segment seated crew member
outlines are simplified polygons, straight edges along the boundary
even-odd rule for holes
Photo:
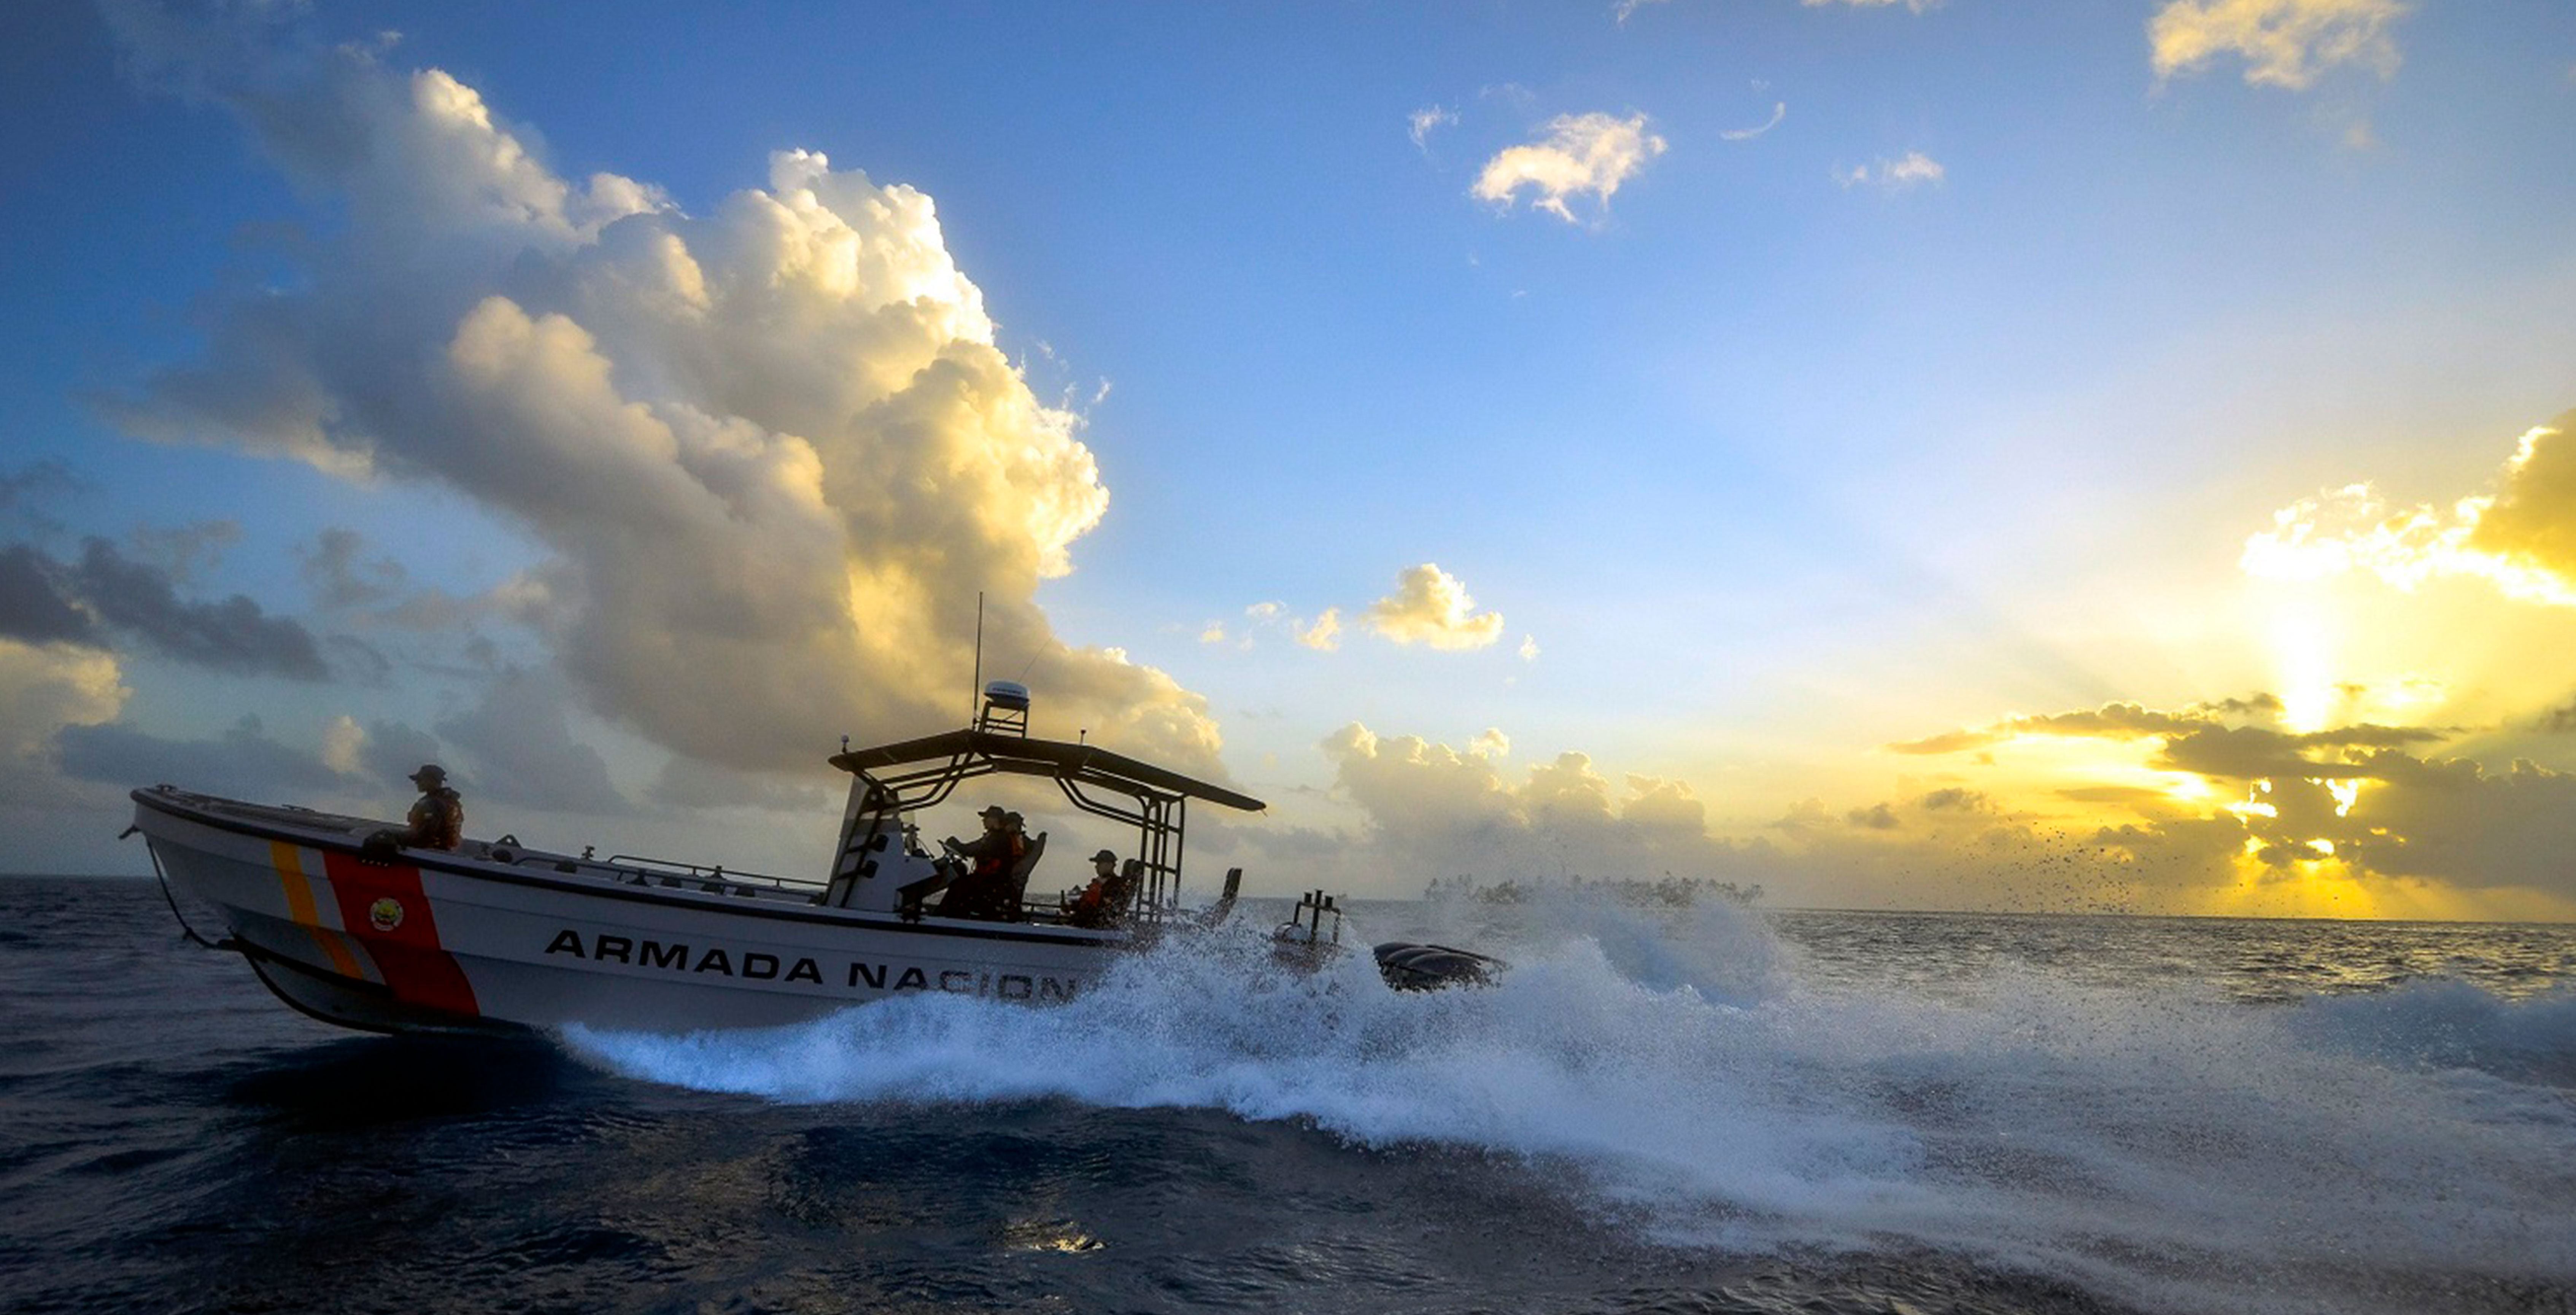
[[[1136,874],[1118,871],[1118,856],[1104,849],[1092,855],[1092,882],[1065,907],[1064,922],[1089,928],[1112,928],[1126,922],[1129,901],[1136,897]]]
[[[1116,880],[1116,856],[1114,851],[1104,848],[1093,856],[1096,874],[1083,890],[1069,898],[1064,906],[1065,920],[1071,925],[1088,928],[1106,926],[1108,889]]]
[[[962,844],[950,838],[952,851],[973,863],[971,870],[950,884],[936,912],[945,917],[987,918],[998,916],[1011,869],[1024,852],[1025,845],[1010,824],[1013,815],[998,806],[989,806],[980,814],[986,830],[976,841]]]
[[[409,778],[424,792],[408,813],[408,829],[400,838],[400,843],[415,847],[454,850],[461,844],[463,816],[460,794],[446,785],[446,773],[438,764],[425,764]]]
[[[1019,921],[1025,917],[1022,896],[1027,878],[1042,853],[1045,840],[1044,832],[1033,840],[1026,834],[1024,817],[1016,812],[1008,812],[1005,818],[1006,829],[1013,839],[1013,856],[997,878],[992,916],[1008,921]]]

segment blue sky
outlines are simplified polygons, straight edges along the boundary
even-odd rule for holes
[[[2563,839],[2538,807],[2445,811],[2408,792],[2417,765],[2474,763],[2469,799],[2555,799],[2575,762],[2566,605],[2512,581],[2556,577],[2554,440],[2516,448],[2575,405],[2576,12],[2545,2],[2406,7],[2383,0],[2157,0],[2101,5],[1665,0],[1620,13],[1607,5],[945,6],[895,14],[739,5],[716,21],[676,8],[18,6],[7,16],[0,215],[13,317],[0,338],[5,537],[85,626],[12,626],[19,867],[115,868],[116,774],[255,741],[311,769],[232,785],[392,811],[402,788],[372,758],[413,746],[450,757],[484,816],[793,868],[829,818],[739,802],[830,781],[785,769],[804,748],[729,744],[700,706],[740,698],[748,736],[799,726],[788,691],[833,669],[867,692],[813,691],[814,749],[914,729],[968,639],[953,597],[992,587],[1042,706],[1274,797],[1271,817],[1210,842],[1278,881],[1405,894],[1442,872],[1681,870],[1760,880],[1800,902],[1959,905],[2027,900],[1982,844],[2067,844],[2094,866],[2075,903],[2199,911],[2568,916],[2576,894],[2523,859]],[[648,306],[573,285],[637,272],[648,231],[715,261],[737,193],[785,194],[771,155],[796,149],[936,206],[931,261],[972,281],[1000,361],[974,447],[1002,473],[865,511],[843,482],[913,439],[852,419],[846,455],[807,428],[850,419],[775,385],[837,352],[864,376],[875,339],[763,312],[682,346]],[[679,579],[714,556],[773,561],[755,534],[638,575],[619,517],[513,485],[494,463],[557,416],[521,350],[569,369],[596,355],[613,401],[680,431],[705,414],[822,450],[830,508],[839,558],[943,601],[896,640],[883,613],[838,617],[806,666],[678,641],[721,598],[814,599],[821,575]],[[656,190],[528,247],[432,221],[446,156],[396,177],[314,161],[333,133],[424,150],[400,97],[431,69],[480,100],[495,136],[574,189],[605,172]],[[80,562],[90,535],[167,579],[179,620],[234,596],[321,646],[329,674],[292,679],[181,654]],[[222,425],[172,378],[257,390],[311,374],[336,418],[314,447]],[[1574,178],[1557,215],[1536,183],[1479,197],[1488,169],[1615,128],[1636,158]],[[1892,747],[2109,704],[2183,718],[2098,736],[2053,721],[1969,758]],[[2521,510],[2387,540],[2321,491],[2366,483],[2384,512],[2495,496]],[[2196,728],[2276,737],[2318,773],[2302,778],[2192,756]],[[2294,525],[2342,554],[2294,578],[2253,570],[2249,539]],[[344,532],[384,597],[330,604],[314,567],[326,531]],[[2247,810],[2269,791],[2355,778],[2362,794],[2314,825]],[[728,798],[666,791],[672,756],[725,769]],[[261,313],[310,313],[298,337],[240,356]],[[975,568],[917,538],[929,524],[976,526]],[[441,626],[387,619],[403,594],[453,604]],[[490,368],[447,396],[471,323]],[[1330,608],[1343,629],[1330,652],[1295,640]],[[2424,729],[2395,748],[2351,726]]]

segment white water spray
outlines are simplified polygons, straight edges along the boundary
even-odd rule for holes
[[[1126,960],[1071,1006],[1040,1010],[938,995],[871,1004],[798,1028],[677,1038],[575,1031],[568,1042],[593,1062],[648,1080],[797,1102],[1003,1102],[1062,1098],[1112,1108],[1217,1108],[1251,1120],[1299,1120],[1364,1146],[1439,1145],[1518,1157],[1674,1245],[1876,1251],[1921,1245],[2073,1279],[2115,1300],[2168,1309],[2395,1310],[2444,1285],[2576,1278],[2576,1114],[2561,1083],[2576,1048],[2576,999],[2561,995],[2513,1004],[2457,984],[2259,1009],[2176,987],[2111,990],[2017,969],[1986,978],[1972,1000],[1813,987],[1756,918],[1721,906],[1665,916],[1592,906],[1543,909],[1518,942],[1497,948],[1516,964],[1496,988],[1409,995],[1387,992],[1361,954],[1306,978],[1279,969],[1252,933]]]

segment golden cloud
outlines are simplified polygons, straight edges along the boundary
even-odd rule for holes
[[[1885,746],[1891,752],[1913,755],[1949,754],[1990,746],[2022,735],[2122,739],[2170,736],[2222,724],[2223,717],[2273,719],[2283,710],[2279,698],[2264,692],[2249,697],[2194,704],[2178,711],[2157,711],[2132,702],[2112,702],[2091,710],[2010,717],[1985,728],[1958,730]]]
[[[1511,879],[1564,875],[1716,878],[1765,885],[1788,900],[1810,904],[2178,912],[2238,911],[2465,915],[2576,911],[2576,879],[2562,859],[2576,839],[2576,777],[2520,762],[2500,775],[2463,760],[2427,761],[2376,742],[2424,738],[2413,728],[2350,727],[2306,737],[2260,728],[2192,727],[2175,738],[2193,765],[2229,772],[2198,806],[2165,791],[2071,783],[2048,797],[2125,808],[2135,820],[2079,823],[2016,807],[1997,791],[1950,785],[1850,807],[1807,800],[1746,838],[1712,832],[1703,804],[1685,783],[1629,774],[1618,792],[1588,755],[1570,752],[1516,774],[1487,754],[1408,736],[1382,736],[1355,722],[1323,742],[1338,796],[1363,815],[1357,832],[1266,837],[1366,872]],[[2236,774],[2259,765],[2305,774],[2253,780]],[[2235,740],[2212,732],[2226,728],[2258,732]]]
[[[2576,411],[2523,433],[2488,493],[2461,498],[2448,505],[2392,506],[2367,482],[2329,490],[2275,512],[2273,528],[2250,536],[2240,558],[2240,568],[2257,577],[2295,582],[2366,570],[2401,590],[2414,590],[2432,579],[2460,577],[2482,579],[2516,600],[2576,607],[2576,438]]]
[[[2060,800],[2124,808],[2141,820],[2099,829],[2091,838],[2111,859],[2100,871],[2149,889],[2216,891],[2241,881],[2249,870],[2277,880],[2329,870],[2366,896],[2393,880],[2435,881],[2458,890],[2510,887],[2576,908],[2576,876],[2559,857],[2576,838],[2576,777],[2517,759],[2500,775],[2468,759],[2427,759],[2410,750],[2456,737],[2453,728],[2355,723],[2300,733],[2280,727],[2280,701],[2261,694],[2161,711],[2129,702],[2087,711],[2008,718],[1984,729],[1951,732],[1889,747],[1915,754],[1964,752],[2020,736],[2087,738],[2150,745],[2143,767],[2208,783],[2201,797],[2225,802],[2193,808],[2174,792],[2077,780],[2050,790]],[[1903,819],[1887,805],[1849,811],[1845,823],[1860,829],[1894,830]]]
[[[1488,647],[1498,641],[1504,632],[1505,620],[1500,612],[1475,612],[1475,605],[1462,582],[1433,563],[1423,563],[1399,574],[1397,592],[1372,604],[1366,613],[1370,624],[1380,634],[1399,644],[1422,644],[1447,651]]]
[[[2247,83],[2304,90],[2325,69],[2354,64],[2388,78],[2395,72],[2400,57],[2389,28],[2408,11],[2398,0],[2171,0],[2152,16],[2148,26],[2152,66],[2159,79],[2195,71],[2223,54],[2243,59]]]
[[[576,184],[561,177],[469,87],[437,69],[403,75],[361,50],[279,54],[161,39],[195,89],[233,108],[296,178],[347,203],[345,230],[317,247],[297,288],[224,305],[201,362],[160,373],[119,412],[135,432],[285,455],[346,477],[435,480],[523,527],[551,553],[514,594],[593,707],[678,752],[743,768],[806,763],[833,732],[892,737],[952,722],[970,675],[980,590],[987,653],[1033,673],[1043,718],[1216,775],[1219,738],[1203,699],[1115,651],[1068,647],[1033,601],[1039,581],[1071,570],[1071,545],[1099,523],[1109,503],[1077,414],[1042,403],[997,347],[980,291],[952,261],[931,197],[794,150],[773,156],[766,186],[737,191],[704,217],[684,214],[653,187],[607,173]]]
[[[1325,608],[1310,626],[1292,629],[1298,644],[1317,650],[1329,652],[1337,649],[1340,643],[1341,621],[1339,608]]]
[[[71,644],[34,644],[0,636],[0,780],[26,777],[39,768],[58,731],[67,726],[105,724],[116,719],[130,695],[115,657],[102,650]]]
[[[2312,749],[2360,750],[2438,741],[2446,734],[2427,728],[2399,728],[2363,725],[2297,735],[2258,727],[2207,726],[2171,736],[2151,761],[2157,767],[2212,777],[2238,780],[2281,779],[2327,780],[2377,777],[2383,773],[2358,754],[2323,760],[2308,756]]]

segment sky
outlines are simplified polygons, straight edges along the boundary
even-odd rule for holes
[[[1192,817],[1191,871],[1243,865],[1248,889],[1415,896],[1432,880],[1707,879],[1760,885],[1775,906],[2576,920],[2576,132],[2576,10],[2554,0],[1749,0],[1323,5],[553,6],[38,1],[0,14],[0,621],[0,869],[140,872],[124,793],[145,784],[398,817],[420,762],[449,768],[476,833],[801,875],[823,870],[844,784],[827,755],[963,723],[980,669],[1033,688],[1035,734],[1104,743],[1264,798],[1262,815]],[[1038,828],[1081,831],[1058,803],[1014,794]]]

